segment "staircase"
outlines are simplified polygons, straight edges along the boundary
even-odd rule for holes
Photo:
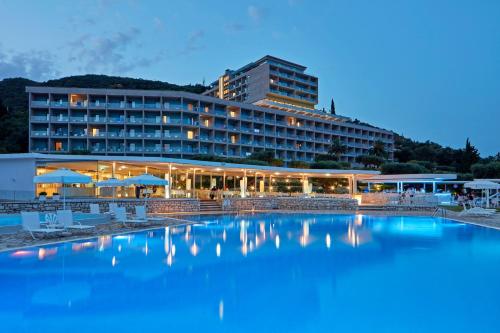
[[[200,200],[200,212],[220,212],[222,211],[222,207],[220,203],[214,200]]]

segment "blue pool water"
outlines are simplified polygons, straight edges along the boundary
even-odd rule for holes
[[[21,218],[20,214],[0,214],[0,227],[5,226],[10,226],[21,225]],[[100,216],[99,214],[79,213],[74,213],[74,216],[75,220],[83,220],[88,219],[99,218]],[[45,213],[40,213],[40,220],[44,222],[45,214]]]
[[[303,332],[500,332],[500,231],[452,222],[444,219],[425,217],[386,217],[315,214],[265,214],[257,215],[192,218],[201,222],[191,226],[162,228],[157,230],[10,252],[0,253],[0,332]]]

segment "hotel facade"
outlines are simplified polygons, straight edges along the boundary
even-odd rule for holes
[[[349,148],[340,160],[355,164],[356,156],[366,154],[377,140],[384,143],[389,159],[393,159],[394,139],[392,132],[378,128],[354,123],[350,119],[314,109],[317,102],[317,78],[304,73],[305,67],[272,57],[267,56],[236,71],[227,72],[203,95],[177,91],[75,88],[51,87],[26,87],[29,98],[29,151],[35,153],[89,154],[111,156],[144,156],[188,159],[196,155],[212,155],[221,157],[246,158],[259,151],[272,150],[277,158],[288,163],[292,161],[312,162],[319,155],[326,154],[332,140],[338,139]]]

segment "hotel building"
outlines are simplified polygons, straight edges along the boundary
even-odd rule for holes
[[[29,98],[29,152],[43,153],[89,154],[113,156],[134,156],[179,158],[188,159],[196,155],[213,155],[222,157],[245,158],[258,151],[273,150],[276,157],[285,161],[314,161],[316,156],[327,153],[331,140],[339,138],[349,149],[340,159],[354,164],[356,156],[366,154],[377,139],[384,143],[391,159],[394,145],[393,133],[379,128],[354,123],[348,118],[334,115],[314,109],[317,99],[317,78],[304,73],[305,67],[272,57],[267,56],[236,71],[229,71],[214,84],[204,95],[175,91],[74,88],[50,87],[27,87]]]

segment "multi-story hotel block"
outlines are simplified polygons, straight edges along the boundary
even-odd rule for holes
[[[290,108],[303,108],[310,111],[314,111],[314,107],[318,102],[318,78],[305,73],[306,67],[268,55],[254,62],[244,66],[236,70],[228,70],[216,81],[212,83],[210,89],[203,94],[223,99],[243,102],[272,107],[289,109]]]
[[[204,154],[220,156],[245,158],[258,151],[273,150],[277,158],[287,161],[313,161],[316,156],[327,152],[332,140],[338,137],[348,148],[348,152],[342,156],[342,161],[355,162],[355,156],[366,154],[376,140],[384,141],[391,160],[394,142],[392,132],[374,127],[353,123],[350,119],[315,110],[314,106],[317,102],[317,78],[304,73],[305,67],[267,56],[231,74],[224,89],[214,87],[204,95],[175,91],[34,87],[26,87],[29,94],[30,152],[63,153],[87,153],[101,155],[155,156],[189,159],[193,155]],[[224,99],[211,96],[215,92]],[[225,85],[225,79],[221,77],[220,83]],[[237,88],[235,81],[242,82]]]

